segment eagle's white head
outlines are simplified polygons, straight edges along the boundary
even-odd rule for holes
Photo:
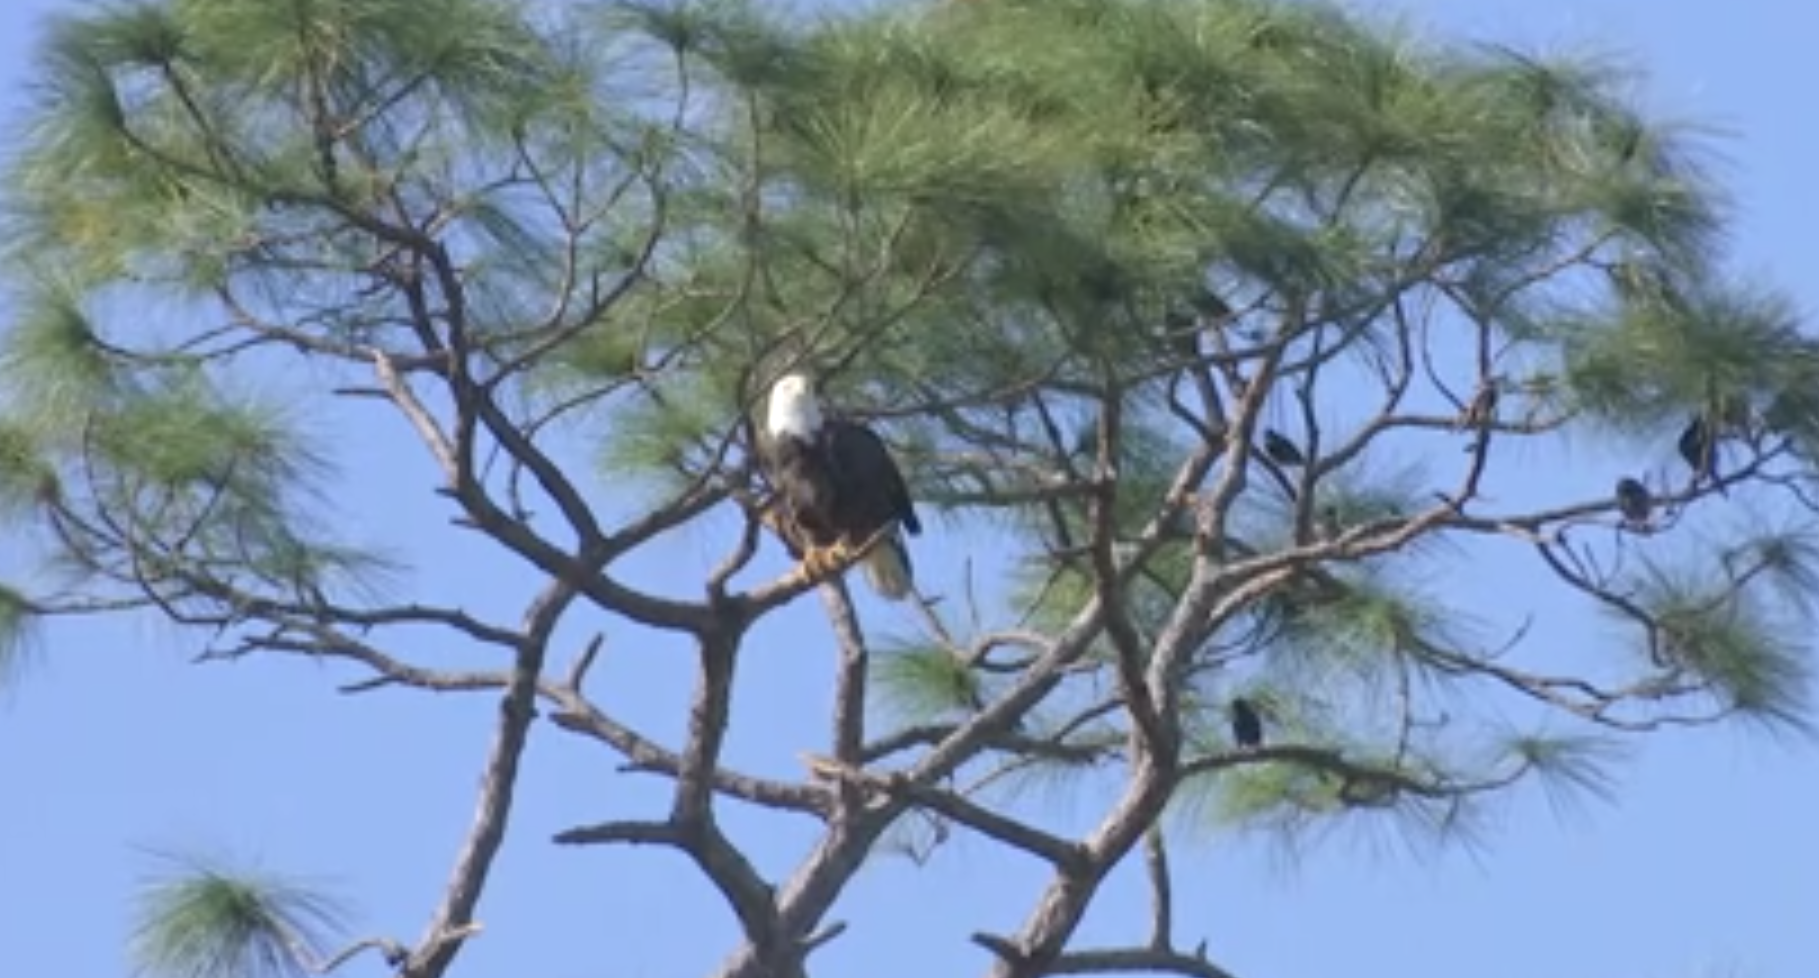
[[[790,436],[805,440],[814,438],[823,425],[822,411],[808,378],[800,374],[788,374],[779,379],[773,386],[769,396],[766,432],[773,439]]]

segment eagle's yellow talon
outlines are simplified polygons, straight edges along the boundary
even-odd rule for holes
[[[812,547],[806,550],[800,566],[803,576],[809,580],[817,580],[824,577],[839,566],[841,562],[841,548],[837,545],[830,547]]]

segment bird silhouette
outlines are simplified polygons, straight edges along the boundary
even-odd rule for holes
[[[1288,466],[1305,466],[1306,460],[1300,449],[1287,437],[1274,429],[1265,429],[1263,448],[1268,457],[1279,465]]]
[[[1679,454],[1693,471],[1693,487],[1697,488],[1701,481],[1709,477],[1716,485],[1722,495],[1728,495],[1718,470],[1716,447],[1712,430],[1703,416],[1695,414],[1680,435],[1677,444]]]
[[[1230,709],[1233,737],[1235,742],[1239,748],[1248,750],[1261,746],[1263,742],[1263,735],[1261,718],[1250,702],[1242,697],[1234,697],[1230,703]]]
[[[1634,478],[1624,477],[1617,482],[1615,490],[1615,498],[1618,509],[1626,524],[1633,526],[1647,526],[1653,506],[1652,495],[1645,485]]]

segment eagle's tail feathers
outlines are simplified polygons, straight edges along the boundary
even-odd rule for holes
[[[903,600],[914,591],[913,570],[906,546],[900,532],[893,531],[884,535],[867,553],[862,564],[863,572],[870,587],[883,598],[894,601]]]

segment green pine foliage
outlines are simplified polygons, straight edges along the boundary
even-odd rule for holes
[[[900,644],[889,648],[873,668],[873,677],[891,710],[900,722],[919,723],[938,720],[977,709],[981,702],[981,675],[944,647]]]
[[[27,596],[8,586],[0,583],[0,690],[5,689],[18,680],[28,661],[28,654],[32,651],[36,637],[35,605]]]
[[[165,872],[147,881],[139,894],[132,954],[142,973],[160,978],[298,978],[314,973],[333,950],[332,942],[346,939],[346,910],[330,898],[297,883],[264,874],[235,870],[190,859],[173,860]]]

